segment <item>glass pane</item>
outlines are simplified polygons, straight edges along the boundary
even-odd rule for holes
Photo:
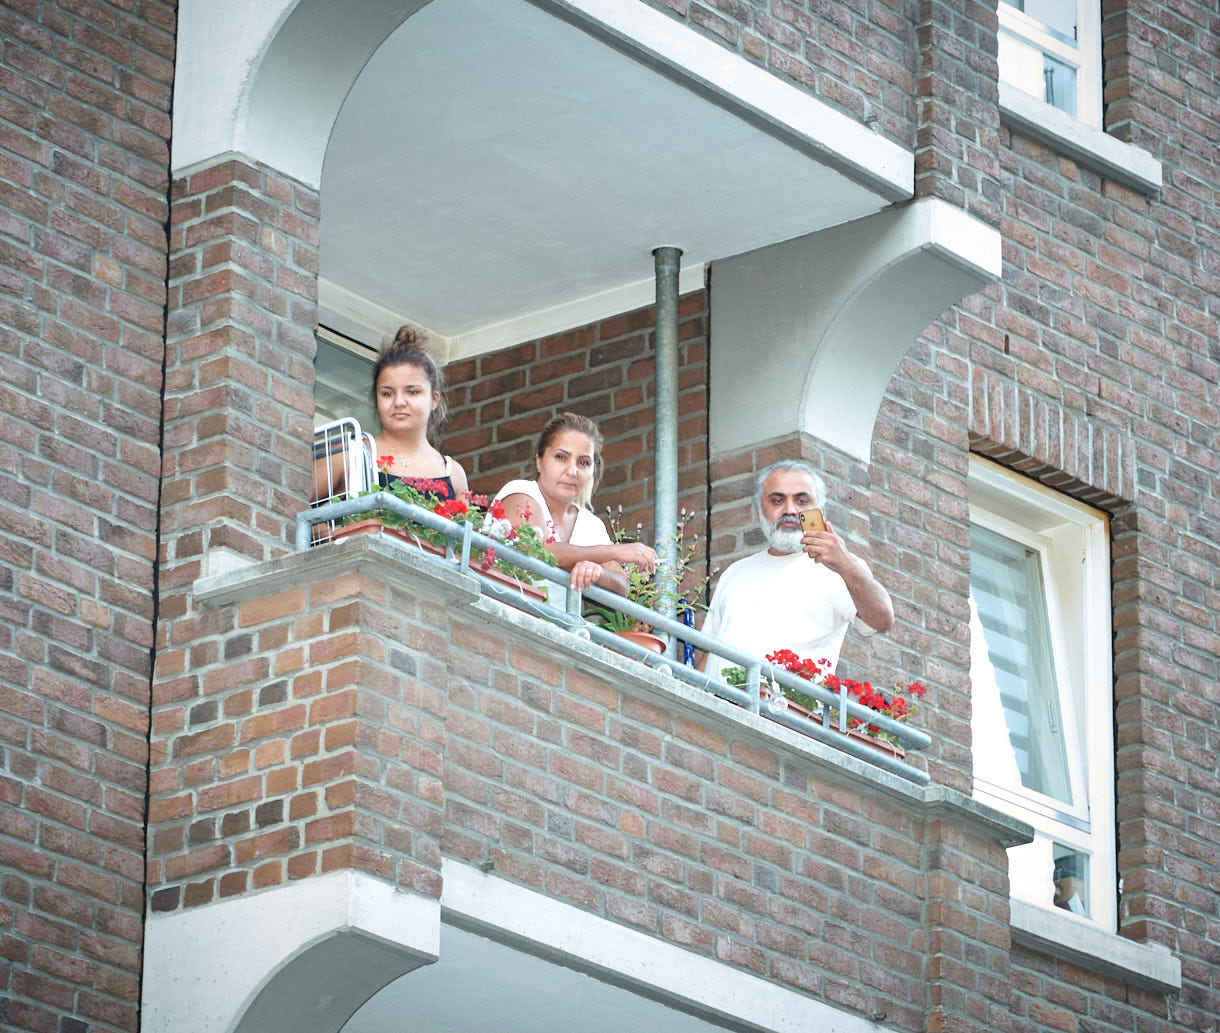
[[[1088,855],[1055,842],[1053,849],[1054,863],[1053,877],[1054,893],[1054,906],[1084,917],[1090,917],[1088,893],[1089,875],[1089,859]]]
[[[1044,101],[1074,117],[1076,113],[1076,69],[1048,55],[1043,54]]]
[[[318,336],[315,364],[315,426],[351,415],[358,420],[363,431],[375,433],[380,429],[370,395],[372,362]]]
[[[1028,94],[1044,101],[1075,117],[1077,110],[1077,70],[1018,37],[1001,32],[998,37],[1000,70],[1003,81]]]
[[[1041,24],[1046,31],[1064,42],[1075,43],[1077,39],[1077,3],[1063,0],[1000,0],[1006,5],[1024,13]]]
[[[1076,39],[1076,27],[1077,3],[1073,0],[1025,0],[1019,9],[1024,11],[1029,16],[1042,24],[1048,32],[1064,42],[1074,43]]]
[[[1014,765],[1024,787],[1068,804],[1073,804],[1059,694],[1050,642],[1046,598],[1038,555],[1034,550],[987,529],[972,524],[971,569],[971,595],[978,614],[974,632],[982,631],[984,648],[972,648],[971,673],[978,707],[986,704],[980,695],[998,696],[1007,732],[1007,743],[989,744],[1012,753],[1004,758],[992,757],[987,766],[990,771],[1004,771],[1005,761]]]

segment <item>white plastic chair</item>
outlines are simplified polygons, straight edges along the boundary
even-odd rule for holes
[[[362,431],[356,418],[346,417],[315,428],[313,449],[315,485],[313,506],[354,497],[376,484],[376,477],[373,454],[375,445],[372,435]],[[330,522],[317,525],[314,545],[329,541],[334,524]]]

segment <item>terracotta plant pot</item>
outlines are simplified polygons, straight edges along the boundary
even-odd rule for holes
[[[850,729],[846,735],[880,752],[885,753],[900,759],[906,756],[903,747],[890,741],[877,739],[858,729]],[[818,724],[824,724],[822,715],[812,711],[801,704],[789,699],[786,708],[789,712],[806,718]],[[761,695],[764,703],[774,690],[765,682],[760,685]],[[836,719],[826,726],[831,730],[836,732],[840,731]]]
[[[415,536],[405,529],[386,527],[379,518],[370,517],[334,529],[331,536],[332,542],[360,534],[383,532],[390,536],[418,547],[427,552],[437,555],[445,555],[445,550]]]
[[[648,632],[632,630],[620,630],[615,634],[657,653],[665,653],[666,642],[663,638]]]
[[[905,757],[905,749],[896,743],[877,739],[857,729],[848,731],[847,736],[863,743],[873,749],[900,759]]]
[[[823,722],[820,714],[795,701],[783,697],[786,701],[786,708],[789,712],[819,724]],[[770,684],[764,681],[760,683],[760,697],[764,704],[774,694],[783,696],[777,689],[773,689]]]
[[[518,590],[524,595],[545,602],[548,597],[546,585],[536,585],[522,581],[493,567],[485,571],[472,565],[471,570],[476,572],[489,579]]]

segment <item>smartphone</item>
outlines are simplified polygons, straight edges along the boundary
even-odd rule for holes
[[[821,509],[815,508],[810,508],[799,512],[799,518],[802,531],[805,533],[812,531],[825,531],[826,528]]]

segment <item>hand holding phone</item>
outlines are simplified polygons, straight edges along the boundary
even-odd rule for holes
[[[803,533],[808,533],[812,531],[825,531],[826,527],[821,509],[816,508],[812,508],[800,511],[798,515],[801,528]]]

